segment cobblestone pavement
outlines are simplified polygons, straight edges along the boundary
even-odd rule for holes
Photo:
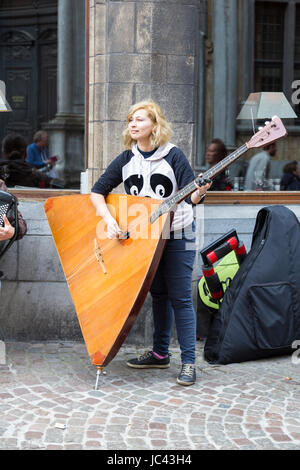
[[[144,351],[124,346],[106,369],[106,375],[100,377],[98,390],[94,390],[97,369],[90,364],[84,344],[71,342],[27,343],[6,343],[7,355],[7,365],[0,366],[0,449],[26,449],[143,450],[252,449],[300,449],[300,365],[293,363],[290,356],[229,365],[211,366],[202,359],[203,343],[197,342],[198,353],[197,382],[194,386],[184,387],[176,384],[176,377],[180,366],[179,349],[172,349],[171,368],[164,370],[136,370],[128,368],[125,363],[126,359]]]

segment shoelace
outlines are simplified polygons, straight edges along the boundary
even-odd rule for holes
[[[137,359],[140,361],[141,361],[151,356],[152,356],[152,351],[147,351]]]
[[[149,357],[153,356],[153,355],[152,351],[146,351],[143,355],[139,356],[138,361],[141,361],[148,358]],[[173,354],[169,353],[168,354],[169,357]]]
[[[182,367],[182,375],[187,375],[185,376],[191,377],[193,376],[194,370],[195,369],[193,365],[188,364],[184,364]]]

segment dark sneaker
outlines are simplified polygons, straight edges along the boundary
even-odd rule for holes
[[[158,359],[154,356],[152,351],[146,351],[145,353],[137,358],[132,359],[127,362],[127,366],[134,368],[160,368],[162,369],[170,367],[170,362],[169,353],[165,358],[161,359]]]
[[[182,366],[181,372],[177,378],[177,382],[181,385],[185,385],[186,386],[194,384],[196,380],[196,372],[195,365],[193,364],[188,364],[184,363]]]

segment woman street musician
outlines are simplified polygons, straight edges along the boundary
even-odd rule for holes
[[[203,202],[206,191],[210,188],[211,182],[200,186],[195,185],[195,191],[186,199],[179,204],[174,216],[169,239],[167,241],[161,260],[150,289],[154,322],[153,349],[127,362],[128,366],[136,369],[155,368],[167,369],[170,365],[169,346],[173,320],[175,318],[178,340],[180,345],[182,366],[176,381],[182,385],[192,385],[196,380],[195,360],[196,338],[196,317],[192,300],[192,273],[195,256],[195,231],[192,205]],[[123,182],[127,194],[158,199],[164,199],[174,194],[195,179],[193,171],[184,153],[170,142],[171,129],[158,105],[152,101],[144,101],[131,106],[127,118],[127,126],[123,133],[123,139],[126,150],[114,159],[92,188],[91,199],[98,215],[102,217],[107,225],[107,237],[112,238],[119,237],[122,231],[108,209],[105,198],[113,189]]]

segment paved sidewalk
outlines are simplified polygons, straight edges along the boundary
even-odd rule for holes
[[[290,356],[223,366],[211,366],[202,359],[203,343],[197,342],[198,353],[197,382],[193,387],[183,387],[176,384],[176,377],[180,366],[179,349],[172,349],[171,368],[164,370],[136,370],[126,367],[125,362],[128,358],[144,351],[124,346],[106,369],[106,375],[100,377],[98,391],[94,390],[97,369],[90,364],[84,344],[67,342],[53,343],[14,343],[7,343],[7,365],[0,366],[0,449],[43,449],[154,450],[241,449],[300,449],[300,364],[293,364]]]

